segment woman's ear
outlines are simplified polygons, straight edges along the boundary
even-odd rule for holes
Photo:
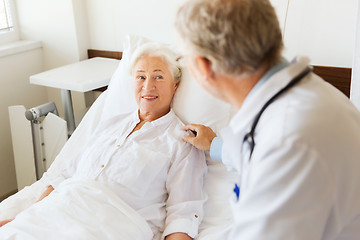
[[[174,88],[174,95],[176,92],[178,88],[179,84],[179,83],[175,83]]]

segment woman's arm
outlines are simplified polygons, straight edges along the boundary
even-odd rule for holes
[[[15,219],[9,219],[7,220],[0,221],[0,227],[1,227],[10,222]]]
[[[171,234],[165,237],[165,240],[191,240],[193,239],[186,234],[184,233],[174,233],[172,234]]]
[[[44,192],[36,202],[39,202],[40,201],[49,195],[54,189],[51,185],[44,191]],[[9,219],[0,221],[0,227],[4,226],[6,224],[14,220],[16,218],[11,218],[13,219]]]
[[[168,172],[166,183],[166,188],[168,193],[168,197],[166,203],[166,209],[167,213],[163,235],[167,237],[166,240],[177,239],[193,239],[198,233],[198,228],[204,214],[203,205],[206,200],[206,196],[203,191],[204,178],[207,171],[206,161],[204,152],[197,149],[189,144],[181,143],[178,149]],[[186,238],[176,238],[179,236]],[[172,236],[172,234],[179,234]]]
[[[48,187],[40,197],[37,201],[38,203],[40,201],[49,195],[54,189],[51,185],[49,186]]]

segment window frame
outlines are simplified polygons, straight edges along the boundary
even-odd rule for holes
[[[5,44],[14,42],[19,40],[19,33],[17,21],[16,9],[14,0],[5,0],[3,1],[7,1],[9,4],[11,20],[13,24],[13,28],[11,30],[7,31],[0,31],[0,45],[4,45]]]

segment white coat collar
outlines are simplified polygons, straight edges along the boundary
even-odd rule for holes
[[[244,130],[244,128],[249,126],[256,115],[267,101],[273,96],[282,88],[286,86],[293,78],[305,69],[308,65],[310,60],[306,57],[296,57],[290,64],[289,66],[272,75],[266,82],[259,87],[259,89],[246,98],[243,105],[233,118],[229,125],[233,133],[237,133]]]

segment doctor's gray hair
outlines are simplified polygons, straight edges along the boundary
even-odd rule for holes
[[[132,76],[135,65],[139,59],[140,58],[144,56],[160,57],[165,61],[167,62],[170,72],[171,72],[175,82],[177,84],[180,82],[182,74],[180,61],[178,61],[179,57],[180,56],[167,45],[162,43],[155,42],[151,42],[143,44],[134,51],[130,60],[130,61],[129,69]]]
[[[275,11],[269,0],[188,0],[178,11],[175,25],[185,48],[188,54],[196,54],[210,60],[212,64],[213,70],[229,75],[235,75],[245,73],[253,73],[260,68],[266,68],[275,65],[281,58],[281,54],[283,46],[282,35],[277,16]]]

